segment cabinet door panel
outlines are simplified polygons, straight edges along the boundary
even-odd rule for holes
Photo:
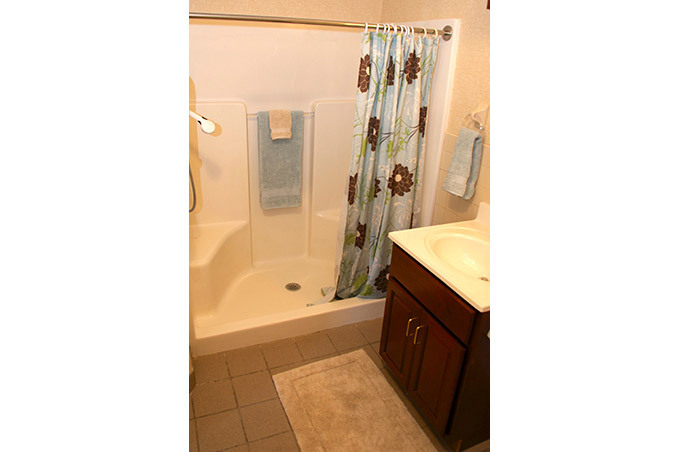
[[[394,280],[390,280],[386,296],[385,312],[383,322],[383,328],[380,347],[380,355],[386,363],[399,383],[406,389],[410,375],[413,353],[413,334],[418,325],[422,324],[422,309],[414,299]],[[409,330],[407,336],[407,326]]]
[[[452,405],[465,353],[465,348],[431,316],[425,315],[424,326],[418,333],[413,366],[414,370],[410,378],[409,393],[413,401],[430,421],[439,434],[443,434],[446,428]]]

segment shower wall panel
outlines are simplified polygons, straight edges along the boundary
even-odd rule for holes
[[[195,98],[197,102],[233,100],[245,103],[249,114],[272,109],[284,109],[310,111],[313,102],[328,99],[354,99],[360,55],[361,34],[352,29],[284,24],[218,21],[191,19],[190,24],[190,73],[195,85]]]
[[[200,103],[189,107],[200,114],[214,121],[216,125],[216,131],[209,135],[202,132],[196,121],[190,118],[190,161],[196,189],[197,202],[195,211],[190,216],[191,224],[207,224],[231,222],[249,222],[248,170],[246,115],[245,105],[239,103]]]
[[[253,263],[267,262],[304,257],[307,253],[307,244],[309,232],[309,211],[311,191],[312,117],[304,118],[303,136],[302,177],[301,204],[299,207],[284,208],[263,210],[260,203],[258,145],[257,132],[257,121],[254,117],[248,121],[250,176],[250,203]]]
[[[316,102],[327,100],[346,100],[345,109],[354,102],[360,49],[361,34],[354,30],[284,24],[277,24],[190,20],[190,72],[192,84],[191,98],[199,111],[202,106],[233,101],[246,105],[247,143],[239,152],[248,158],[248,171],[224,165],[218,170],[241,184],[240,191],[248,204],[253,264],[311,256],[334,260],[336,231],[329,232],[329,227],[337,228],[337,222],[322,221],[326,236],[332,236],[332,241],[325,243],[327,251],[319,252],[319,245],[311,253],[310,244],[319,240],[311,239],[312,229],[318,225],[319,211],[339,211],[346,168],[337,168],[338,159],[348,159],[351,152],[351,122],[349,128],[340,126],[338,131],[329,132],[336,117],[334,112],[325,121],[323,136],[329,134],[328,145],[316,146],[314,142],[316,117],[312,115]],[[257,129],[256,112],[273,109],[299,110],[305,112],[303,144],[302,202],[301,207],[265,210],[260,207]],[[311,204],[325,198],[334,200],[334,205],[325,201],[317,206]],[[212,190],[206,190],[206,200],[214,196]],[[350,145],[337,147],[336,139]],[[320,115],[327,115],[335,106]],[[338,149],[346,155],[337,156]],[[317,168],[323,168],[321,173],[316,173]],[[338,139],[339,134],[348,134]]]
[[[314,107],[315,120],[314,139],[314,156],[313,161],[311,231],[310,238],[310,255],[315,258],[334,261],[336,253],[336,240],[338,231],[340,210],[345,198],[344,193],[352,150],[352,142],[355,102],[351,101],[326,101],[316,103]]]

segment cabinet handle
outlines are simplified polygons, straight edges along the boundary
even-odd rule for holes
[[[413,344],[416,345],[421,344],[417,342],[418,334],[420,329],[424,327],[426,325],[421,325],[417,327],[415,331]]]
[[[405,335],[408,337],[412,334],[409,334],[411,322],[418,319],[416,318],[418,317],[413,317],[415,318],[410,318],[408,321]]]

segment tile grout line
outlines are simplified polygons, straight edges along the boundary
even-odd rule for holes
[[[226,352],[221,352],[223,361],[224,361],[225,366],[227,369],[227,373],[229,376],[229,378],[232,378],[231,373],[226,356]]]
[[[194,425],[195,437],[197,452],[200,452],[200,447],[198,431],[197,424],[196,416],[194,414],[194,418],[190,421],[193,421]]]
[[[230,387],[231,385],[231,389],[235,404],[236,404],[236,408],[234,409],[238,410],[239,420],[240,420],[244,438],[247,445],[247,437],[245,431],[245,427],[243,424],[243,420],[239,409],[239,405],[238,400],[236,396],[234,385],[232,380]]]
[[[300,447],[298,443],[297,438],[290,422],[290,420],[287,413],[284,405],[280,398],[280,396],[276,387],[276,384],[273,379],[273,375],[272,375],[270,370],[268,369],[272,383],[274,386],[278,401],[283,411],[289,428],[292,433],[299,451]],[[276,435],[271,435],[274,436]]]
[[[245,442],[246,445],[250,450],[248,437],[247,435],[244,422],[241,413],[240,407],[237,406],[236,410],[238,410],[239,419],[241,424],[242,429]]]

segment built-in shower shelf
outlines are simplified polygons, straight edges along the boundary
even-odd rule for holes
[[[203,266],[209,263],[227,238],[233,235],[239,229],[247,225],[245,221],[234,221],[221,223],[198,225],[190,225],[190,267],[194,267]]]

